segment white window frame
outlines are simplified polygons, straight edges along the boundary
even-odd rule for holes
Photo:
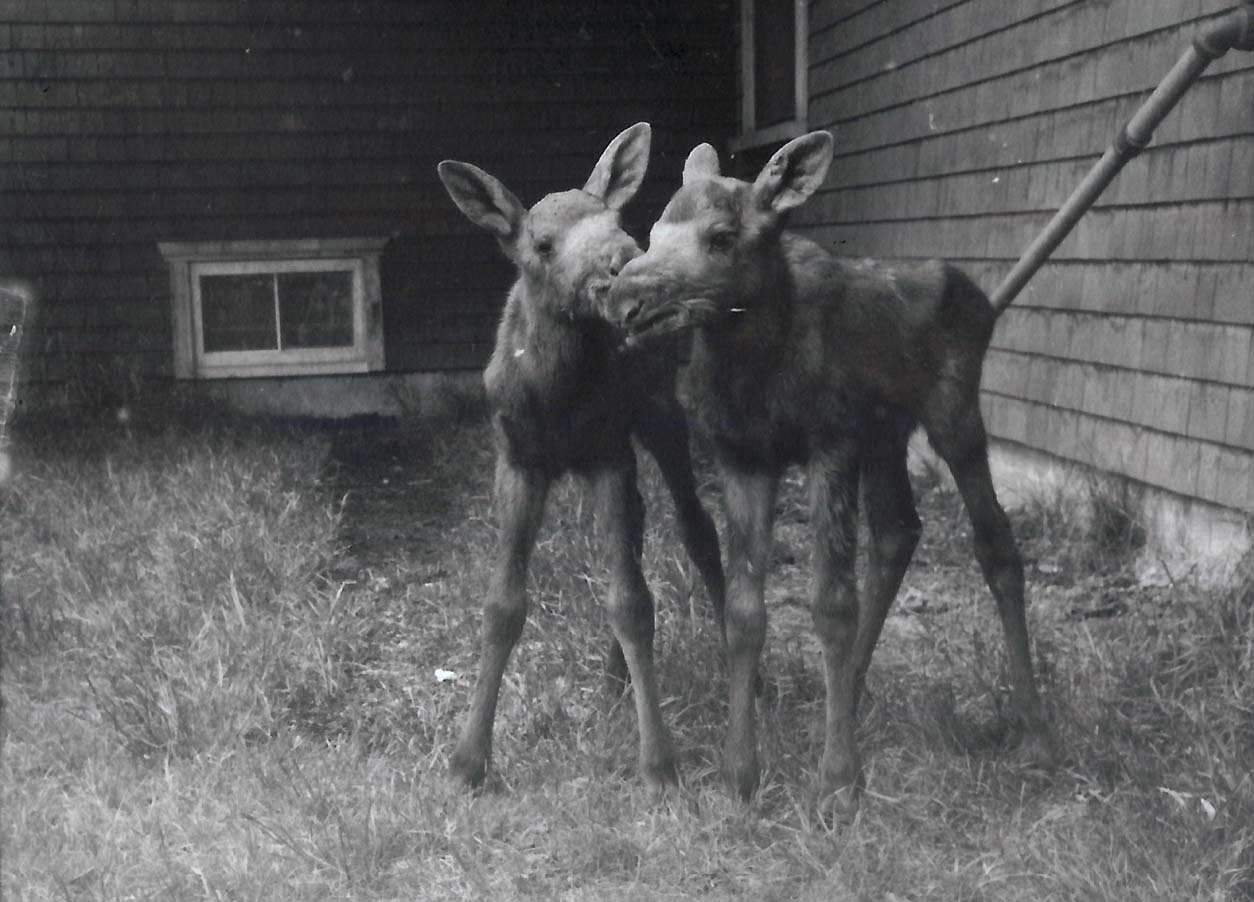
[[[755,30],[754,17],[755,4],[759,2],[780,2],[780,0],[739,0],[740,26],[740,66],[741,112],[740,133],[731,140],[731,150],[735,152],[773,143],[780,143],[805,134],[808,130],[808,0],[793,0],[794,23],[795,61],[794,73],[795,103],[794,118],[759,129],[756,123]]]
[[[361,373],[384,369],[379,260],[387,238],[351,238],[345,239],[164,243],[158,245],[170,268],[174,340],[174,370],[177,378],[198,379]],[[353,343],[349,346],[311,348],[205,351],[202,323],[200,277],[206,275],[237,275],[340,271],[352,271],[353,321]]]

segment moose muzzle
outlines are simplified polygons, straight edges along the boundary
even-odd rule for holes
[[[640,345],[651,339],[673,332],[695,328],[721,318],[719,308],[713,301],[700,297],[686,297],[679,293],[669,291],[661,278],[647,269],[647,254],[628,263],[615,280],[604,308],[604,317],[625,333],[625,343],[630,346]]]

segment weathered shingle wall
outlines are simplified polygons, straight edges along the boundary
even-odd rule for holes
[[[811,125],[833,130],[838,154],[826,188],[802,213],[809,234],[848,255],[951,258],[963,265],[990,291],[1188,45],[1199,24],[1233,6],[1228,0],[878,0],[822,0],[811,5]],[[1254,509],[1254,55],[1234,50],[1210,67],[1161,126],[1150,149],[1130,164],[1002,318],[985,368],[985,407],[990,431],[999,438],[1128,475],[1140,482],[1238,509]]]
[[[169,373],[172,343],[166,274],[157,241],[396,235],[384,259],[385,334],[389,369],[478,366],[484,358],[510,273],[490,238],[473,231],[445,196],[434,167],[444,157],[467,159],[502,177],[527,204],[549,190],[580,184],[609,138],[638,119],[655,125],[654,177],[627,217],[639,229],[652,219],[676,181],[690,145],[728,131],[735,116],[730,48],[734,17],[728,0],[681,4],[398,0],[6,0],[0,4],[0,273],[33,280],[43,298],[28,346],[27,379],[59,381],[113,367],[142,374]]]

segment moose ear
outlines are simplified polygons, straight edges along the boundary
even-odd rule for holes
[[[587,192],[603,199],[607,206],[613,209],[620,209],[634,196],[643,180],[647,168],[651,143],[651,126],[645,122],[640,122],[626,129],[610,142],[602,154],[583,188]]]
[[[470,221],[506,241],[516,236],[527,211],[509,189],[497,179],[471,164],[446,159],[438,165],[438,173],[451,198]]]
[[[754,182],[753,195],[759,207],[780,213],[799,206],[822,184],[832,160],[834,141],[827,131],[816,131],[796,138],[781,147],[770,159]]]
[[[709,143],[703,143],[692,150],[685,161],[682,180],[684,185],[695,179],[716,176],[720,175],[720,164],[717,152]]]

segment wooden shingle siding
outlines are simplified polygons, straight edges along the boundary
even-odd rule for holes
[[[818,0],[810,9],[810,123],[836,136],[836,158],[825,187],[797,216],[801,229],[843,255],[897,258],[945,257],[961,264],[991,291],[1189,44],[1201,24],[1232,7],[1232,0],[845,0]],[[984,369],[985,411],[994,437],[1122,474],[1152,486],[1244,511],[1254,510],[1254,55],[1235,50],[1209,68],[1157,131],[1151,148],[1129,164],[1001,319]]]
[[[383,262],[386,359],[390,370],[419,370],[482,365],[511,274],[490,238],[472,229],[449,200],[436,176],[436,162],[449,157],[471,161],[502,177],[525,203],[582,181],[610,137],[637,120],[654,124],[654,160],[642,196],[628,209],[626,221],[641,237],[678,180],[683,156],[693,144],[733,130],[734,110],[731,0],[666,5],[566,2],[321,0],[0,0],[0,273],[34,281],[42,299],[30,328],[26,379],[53,382],[114,365],[143,374],[169,374],[172,352],[168,277],[156,242],[394,235]]]

